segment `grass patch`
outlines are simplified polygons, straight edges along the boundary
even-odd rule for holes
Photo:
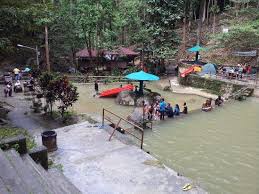
[[[27,147],[29,150],[34,149],[32,148],[36,147],[36,143],[33,137],[29,134],[27,130],[19,128],[7,127],[0,127],[0,139],[3,139],[13,137],[18,135],[22,135],[21,134],[25,136],[26,137],[26,141]]]

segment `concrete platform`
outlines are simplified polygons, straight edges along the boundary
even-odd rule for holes
[[[112,194],[116,193],[127,194],[141,194],[146,193],[150,194],[179,193],[207,193],[200,188],[194,186],[191,190],[184,192],[181,188],[187,183],[193,182],[182,176],[177,176],[177,173],[165,166],[153,157],[135,146],[131,145],[127,145],[114,138],[110,142],[108,141],[109,135],[106,131],[90,124],[87,122],[62,128],[56,130],[57,134],[58,150],[51,155],[51,157],[54,161],[63,165],[64,173],[71,182],[84,193],[99,194]]]

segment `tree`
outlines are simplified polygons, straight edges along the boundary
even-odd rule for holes
[[[217,4],[216,0],[214,0],[213,3],[212,8],[211,6],[210,10],[213,14],[213,36],[215,33],[216,19],[216,14],[219,13],[220,9],[219,11],[219,6]]]
[[[57,97],[55,89],[56,86],[55,82],[56,76],[53,74],[47,73],[45,73],[41,75],[39,81],[39,85],[43,93],[43,95],[45,98],[47,104],[49,108],[51,115],[53,114],[53,105],[54,103],[57,99]]]
[[[147,47],[151,48],[158,57],[163,58],[167,58],[175,53],[175,48],[176,50],[178,43],[179,45],[179,40],[175,31],[174,30],[177,22],[182,18],[183,14],[182,9],[184,6],[184,1],[169,1],[163,0],[159,1],[147,0],[147,6],[148,4],[147,12],[147,16],[146,26],[150,33],[151,37],[151,41],[146,43]]]
[[[63,118],[64,118],[64,114],[68,108],[70,106],[71,106],[78,100],[79,94],[77,91],[77,87],[73,86],[68,80],[67,77],[64,76],[64,77],[57,79],[54,83],[54,90],[57,95],[57,99],[60,103],[59,102],[58,108],[62,117]]]
[[[256,21],[243,23],[233,26],[228,33],[223,33],[219,38],[220,42],[224,47],[229,49],[232,50],[247,50],[254,49],[259,47],[259,30],[258,32],[259,26],[259,21],[257,20],[258,21],[254,20]]]

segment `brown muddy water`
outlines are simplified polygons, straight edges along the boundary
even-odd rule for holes
[[[75,104],[74,109],[76,112],[81,113],[99,114],[102,113],[102,109],[105,108],[114,112],[124,117],[126,117],[133,111],[134,107],[123,106],[115,104],[115,99],[113,98],[104,98],[92,97],[95,93],[93,85],[81,84],[77,85],[79,93],[79,99],[77,103]],[[181,106],[182,106],[184,102],[187,102],[189,109],[190,110],[200,109],[201,105],[205,100],[204,98],[194,95],[189,95],[177,94],[167,91],[162,91],[160,87],[160,86],[154,83],[147,83],[147,88],[151,89],[152,91],[160,93],[165,99],[165,100],[173,106],[177,103]],[[109,84],[105,85],[99,85],[99,90],[101,91],[112,88],[118,87],[121,85],[119,84]]]
[[[145,133],[144,144],[145,149],[168,166],[183,175],[192,179],[194,183],[199,185],[210,193],[257,194],[259,193],[259,103],[259,99],[251,98],[243,102],[232,102],[227,104],[208,113],[202,112],[198,112],[179,119],[168,119],[163,122],[156,122],[152,131],[148,129]],[[134,109],[131,107],[125,107],[115,104],[113,99],[101,99],[93,97],[94,91],[93,86],[79,85],[80,98],[75,107],[76,111],[81,113],[85,112],[95,114],[101,114],[102,108],[107,108],[125,117]],[[190,110],[199,109],[205,98],[193,95],[176,94],[169,92],[164,92],[155,84],[147,84],[147,87],[162,94],[166,101],[173,104],[177,103],[181,105],[186,101]],[[100,86],[100,90],[119,86],[113,85]]]

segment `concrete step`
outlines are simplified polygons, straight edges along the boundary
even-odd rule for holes
[[[28,155],[24,157],[24,161],[28,164],[26,165],[31,165],[34,169],[37,174],[37,176],[40,176],[43,184],[45,185],[45,188],[49,189],[51,194],[62,194],[64,193],[59,187],[55,185],[55,180],[53,180],[49,178],[50,176],[46,170],[40,165],[35,163],[32,158]]]
[[[1,178],[0,180],[0,193],[3,194],[9,194],[9,193],[3,181],[2,180]]]
[[[40,183],[41,187],[45,192],[49,194],[50,193],[52,193],[52,189],[48,183],[46,181],[42,175],[41,177],[41,170],[45,170],[43,168],[41,169],[36,168],[35,170],[35,167],[38,167],[37,164],[35,164],[36,166],[31,165],[31,161],[28,160],[32,160],[30,156],[27,154],[23,156],[22,155],[22,159],[27,166],[28,170],[29,168],[31,172],[35,179],[37,179]]]
[[[24,182],[18,175],[17,177],[17,173],[15,169],[11,164],[4,152],[0,149],[0,178],[4,184],[6,189],[11,193],[14,194],[16,194],[31,193],[31,191]]]
[[[16,151],[12,149],[5,152],[10,162],[15,169],[17,173],[17,176],[21,177],[21,178],[25,183],[31,190],[33,194],[44,194],[48,193],[48,190],[45,190],[45,188],[41,183],[41,182],[38,177],[33,174],[33,169],[29,168],[29,166],[24,162],[20,156]]]
[[[65,190],[67,194],[81,194],[81,192],[67,179],[61,171],[55,168],[51,168],[53,169],[49,169],[49,172],[53,180],[55,180],[55,182],[59,187],[63,188],[64,192]]]

